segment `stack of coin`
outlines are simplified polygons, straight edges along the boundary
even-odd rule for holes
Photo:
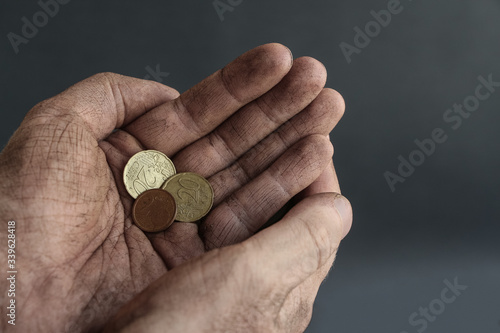
[[[125,186],[129,194],[136,199],[132,208],[132,217],[136,225],[142,230],[148,232],[158,232],[166,230],[175,220],[181,222],[196,222],[207,214],[212,207],[214,198],[213,190],[209,182],[201,176],[191,172],[177,173],[173,162],[163,153],[153,150],[146,150],[133,155],[125,166],[123,177]]]

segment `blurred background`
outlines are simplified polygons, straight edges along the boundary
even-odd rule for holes
[[[0,4],[0,23],[2,39],[0,46],[0,146],[4,146],[27,112],[34,104],[58,93],[72,84],[98,72],[107,71],[160,81],[182,92],[247,50],[264,43],[279,42],[288,46],[296,57],[309,55],[323,62],[330,73],[327,85],[343,94],[347,105],[345,116],[331,136],[335,149],[334,160],[344,193],[351,201],[356,215],[352,231],[342,244],[335,266],[320,290],[308,332],[500,332],[500,193],[500,130],[500,0],[438,1],[385,0],[289,1],[210,0],[206,1],[97,1],[61,0],[58,11],[48,8],[49,15],[38,14],[45,9],[36,1],[3,0]],[[447,140],[431,145],[429,141],[435,128],[441,129]],[[427,142],[427,156],[420,152],[415,140]],[[35,30],[23,29],[26,20],[39,25]],[[448,110],[462,103],[467,104],[461,113]]]

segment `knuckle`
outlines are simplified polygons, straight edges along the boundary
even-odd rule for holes
[[[112,82],[122,75],[120,75],[112,72],[102,72],[95,74],[88,79],[102,82],[103,81]]]
[[[311,274],[319,269],[327,260],[333,253],[336,249],[333,245],[331,239],[330,231],[324,226],[319,227],[311,224],[306,224],[306,231],[308,242],[308,248],[311,249],[311,253],[305,261],[304,260],[303,269],[307,272],[305,273]]]
[[[311,219],[303,224],[305,227],[303,233],[305,234],[306,246],[310,250],[310,254],[303,263],[303,269],[310,274],[316,271],[326,264],[331,257],[337,252],[342,234],[342,222],[338,219],[331,217],[335,214],[332,210],[332,215],[325,212],[323,213],[319,213],[315,216],[311,216]]]

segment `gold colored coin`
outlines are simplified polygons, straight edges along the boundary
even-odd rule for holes
[[[147,151],[142,151],[132,156],[125,167],[123,175],[124,184],[128,192],[134,199],[144,192],[151,189],[159,189],[167,179],[176,173],[175,167],[171,160],[164,154],[158,151],[152,150],[145,150]]]
[[[171,193],[176,202],[177,208],[176,220],[182,222],[194,222],[202,218],[209,212],[212,207],[214,199],[213,189],[208,181],[200,175],[189,172],[177,174],[169,178],[162,187],[165,190]]]

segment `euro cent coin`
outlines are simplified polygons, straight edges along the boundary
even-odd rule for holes
[[[132,217],[135,224],[142,230],[146,232],[158,232],[166,230],[174,221],[177,209],[175,200],[169,192],[161,189],[154,189],[143,192],[135,201],[132,208]]]
[[[128,192],[133,198],[137,198],[142,193],[150,189],[159,189],[167,179],[176,173],[175,167],[172,161],[164,154],[158,151],[152,150],[144,150],[132,156],[124,168],[123,178],[125,186]]]
[[[172,194],[177,204],[177,211],[176,220],[180,222],[193,222],[197,221],[206,215],[212,207],[214,199],[214,195],[212,187],[208,181],[200,175],[189,172],[184,173],[179,173],[169,178],[162,187],[165,190]]]

